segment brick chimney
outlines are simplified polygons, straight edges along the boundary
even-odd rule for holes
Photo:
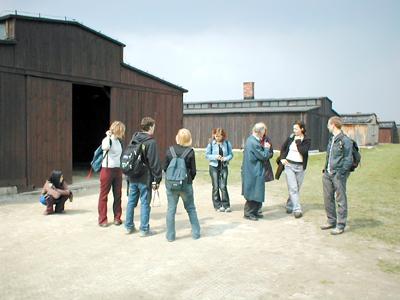
[[[254,99],[254,82],[244,82],[243,85],[243,94],[244,100],[250,100]]]

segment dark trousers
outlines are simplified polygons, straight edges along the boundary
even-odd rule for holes
[[[46,212],[50,214],[51,213],[55,212],[56,213],[61,213],[64,211],[64,207],[66,200],[70,197],[68,196],[62,196],[57,199],[53,198],[52,196],[48,195],[46,198]],[[54,210],[54,206],[55,204],[55,208]]]
[[[252,201],[247,199],[244,208],[244,216],[248,217],[250,216],[254,216],[255,218],[258,214],[262,206],[262,202]]]
[[[339,228],[344,229],[346,225],[348,208],[347,207],[347,202],[346,185],[349,173],[342,175],[338,173],[334,174],[330,174],[327,172],[325,172],[322,179],[323,183],[323,192],[325,208],[327,216],[327,220],[330,225],[335,225]]]
[[[230,201],[227,188],[228,168],[226,167],[221,168],[209,166],[209,172],[212,182],[212,198],[214,209],[218,209],[221,207],[227,208],[230,207]]]
[[[114,219],[120,221],[122,213],[121,200],[122,178],[122,172],[120,168],[106,168],[102,167],[100,174],[100,192],[98,206],[98,220],[99,224],[103,224],[108,222],[107,215],[107,208],[108,194],[112,186],[113,197],[114,199],[113,207]]]

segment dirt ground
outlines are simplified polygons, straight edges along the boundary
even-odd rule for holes
[[[217,213],[212,209],[210,185],[195,184],[195,198],[203,236],[198,240],[192,240],[187,215],[180,202],[177,214],[177,241],[170,243],[165,240],[165,224],[166,198],[164,188],[161,189],[161,206],[152,208],[151,227],[159,234],[141,239],[138,234],[126,235],[124,227],[111,225],[104,229],[97,225],[97,187],[76,190],[74,203],[66,202],[66,214],[46,216],[42,215],[44,208],[38,201],[38,196],[33,194],[4,197],[0,200],[0,299],[7,299],[280,299],[399,299],[400,289],[400,275],[383,273],[376,264],[380,259],[400,257],[400,249],[361,239],[351,234],[351,228],[343,235],[334,237],[320,230],[318,225],[325,220],[323,214],[318,221],[306,215],[301,219],[295,219],[284,212],[282,200],[273,190],[267,191],[267,202],[264,208],[265,219],[255,222],[243,219],[243,201],[239,187],[229,187],[233,213]],[[109,200],[109,219],[112,219],[112,195]],[[140,211],[137,207],[135,221],[138,228]],[[123,218],[127,198],[123,196]]]

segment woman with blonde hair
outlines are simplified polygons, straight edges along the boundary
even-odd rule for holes
[[[125,125],[119,121],[114,121],[106,133],[106,137],[102,140],[103,158],[102,167],[100,173],[100,192],[98,204],[98,222],[100,227],[108,227],[107,210],[108,193],[112,187],[114,201],[113,205],[114,221],[114,225],[122,225],[121,217],[122,213],[121,202],[122,179],[121,162],[120,160],[123,148],[122,143],[125,133]]]
[[[164,166],[164,170],[166,173],[166,182],[165,180],[168,203],[168,207],[166,219],[167,229],[166,236],[167,240],[171,242],[175,240],[176,235],[175,228],[175,217],[177,205],[180,197],[182,198],[184,207],[188,214],[192,229],[192,236],[194,240],[200,238],[200,227],[194,202],[192,183],[196,175],[196,169],[195,154],[193,148],[191,147],[192,141],[191,132],[187,129],[183,128],[178,131],[176,138],[176,145],[171,146],[167,151]],[[176,182],[169,180],[176,174],[181,174],[185,172],[184,179]]]

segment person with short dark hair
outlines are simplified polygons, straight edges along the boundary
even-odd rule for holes
[[[125,226],[128,235],[136,231],[134,220],[134,209],[137,205],[140,196],[141,204],[140,236],[144,237],[152,235],[157,232],[150,230],[149,222],[151,209],[150,205],[152,194],[152,189],[154,190],[158,189],[162,178],[162,170],[159,157],[157,144],[153,136],[155,129],[155,120],[150,117],[146,117],[141,120],[140,126],[142,130],[133,134],[131,142],[133,144],[142,144],[144,149],[143,162],[145,165],[145,169],[141,175],[128,177],[129,187],[128,201],[127,205]]]
[[[335,235],[343,233],[346,225],[348,209],[347,208],[347,202],[346,185],[353,163],[352,149],[353,145],[351,139],[345,135],[341,129],[342,127],[342,121],[339,117],[335,116],[329,119],[327,127],[332,136],[328,142],[325,166],[323,172],[323,176],[322,180],[323,184],[323,192],[325,208],[327,216],[327,223],[321,226],[322,230],[332,229],[330,234]]]
[[[214,209],[220,212],[231,212],[229,195],[227,190],[228,168],[229,161],[233,158],[232,144],[227,139],[227,135],[223,128],[217,128],[213,130],[213,137],[211,141],[207,146],[206,151],[206,157],[209,162],[209,172],[212,183],[212,198]]]
[[[42,189],[42,195],[44,195],[46,200],[46,209],[44,213],[46,215],[57,213],[63,213],[64,211],[65,202],[69,199],[72,203],[73,196],[72,192],[69,190],[68,186],[64,180],[63,176],[62,171],[57,170],[53,170],[49,178],[45,183]]]
[[[308,154],[311,144],[311,139],[306,134],[305,124],[301,121],[297,121],[293,123],[293,132],[282,145],[280,155],[278,159],[279,163],[283,164],[286,176],[289,195],[286,205],[286,211],[289,215],[293,212],[295,218],[300,218],[303,214],[300,202],[300,189],[303,182],[308,160]]]

